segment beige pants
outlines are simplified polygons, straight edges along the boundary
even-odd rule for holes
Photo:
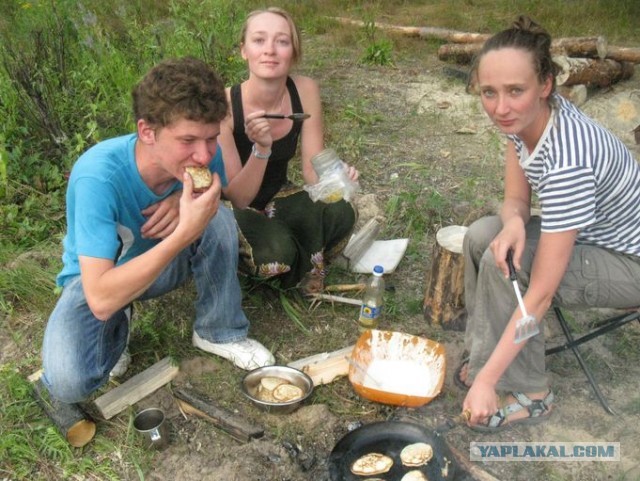
[[[497,268],[492,253],[487,247],[503,226],[498,216],[482,218],[472,224],[466,234],[463,246],[465,261],[465,303],[468,315],[465,342],[470,355],[469,370],[472,379],[491,355],[517,305],[517,301],[511,281]],[[594,307],[613,308],[625,308],[640,305],[640,257],[622,254],[595,246],[576,244],[569,264],[554,298],[554,304],[572,309],[582,309]],[[545,345],[543,329],[542,333],[528,340],[526,345],[505,372],[497,386],[498,390],[529,392],[544,391],[548,386],[545,365]],[[540,235],[540,217],[532,217],[526,228],[527,241],[521,260],[521,269],[518,273],[518,282],[523,294],[529,285],[530,272]]]

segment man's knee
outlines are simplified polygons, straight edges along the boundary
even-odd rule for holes
[[[90,388],[90,382],[84,379],[80,373],[73,373],[68,370],[58,370],[51,367],[47,368],[46,365],[43,377],[43,383],[47,388],[51,396],[59,401],[66,403],[76,403],[87,400],[97,388]]]

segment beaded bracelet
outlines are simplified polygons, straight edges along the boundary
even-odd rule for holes
[[[271,154],[271,150],[264,154],[259,152],[256,147],[256,146],[255,142],[252,147],[252,152],[251,150],[252,155],[259,159],[268,160]]]

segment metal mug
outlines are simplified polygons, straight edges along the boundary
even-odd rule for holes
[[[136,414],[133,423],[133,427],[141,436],[145,447],[151,449],[161,450],[167,447],[169,443],[169,430],[163,410],[158,408],[148,408]]]

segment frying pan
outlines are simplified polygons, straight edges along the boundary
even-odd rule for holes
[[[450,481],[455,479],[456,473],[456,460],[439,433],[441,429],[446,430],[453,426],[448,425],[440,427],[433,431],[417,424],[401,421],[382,421],[365,425],[348,433],[336,444],[329,457],[329,473],[331,481],[362,481],[374,476],[358,476],[353,474],[350,469],[351,465],[361,456],[374,452],[385,454],[393,459],[394,463],[389,472],[376,476],[389,481],[399,481],[408,471],[417,469],[423,472],[430,481]],[[400,460],[400,452],[406,445],[419,442],[424,442],[432,445],[434,456],[427,464],[420,467],[405,467]]]

